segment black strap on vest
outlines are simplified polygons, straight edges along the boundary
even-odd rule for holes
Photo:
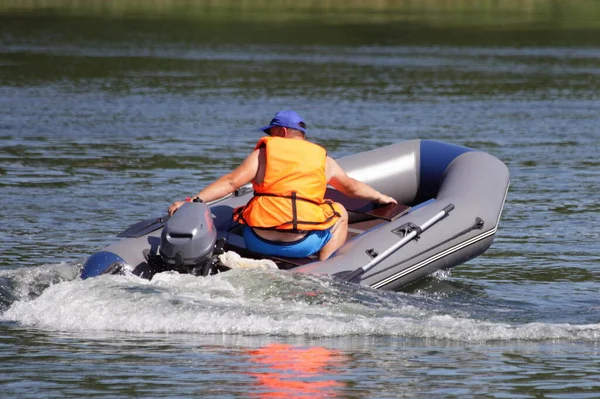
[[[298,225],[297,227],[298,222],[297,217],[297,194],[294,190],[291,195],[292,205],[292,220],[293,226],[292,230],[297,230]]]
[[[335,210],[332,201],[326,199],[325,203],[328,204],[333,212],[333,215],[321,222],[307,221],[299,221],[297,217],[297,201],[299,200],[311,203],[319,206],[323,203],[297,196],[297,194],[294,190],[289,196],[266,193],[257,193],[255,190],[254,195],[245,206],[239,208],[233,213],[234,220],[236,217],[238,221],[255,229],[266,230],[272,230],[289,232],[294,233],[303,233],[307,230],[298,230],[298,224],[309,225],[320,225],[328,222],[337,217],[341,217],[341,214]],[[248,205],[259,196],[265,196],[283,198],[289,198],[292,202],[292,221],[285,222],[278,226],[260,227],[250,225],[243,217],[243,212]],[[293,229],[282,229],[282,226],[290,225],[291,224]]]

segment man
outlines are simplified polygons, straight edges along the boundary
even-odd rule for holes
[[[347,196],[375,201],[383,204],[396,203],[396,200],[347,175],[335,160],[328,156],[324,148],[305,139],[307,125],[295,111],[285,110],[277,113],[268,125],[260,129],[269,135],[261,138],[252,153],[234,170],[212,183],[193,197],[208,203],[229,194],[251,181],[254,189],[254,197],[243,207],[235,209],[233,219],[245,225],[244,234],[245,243],[249,250],[267,255],[301,258],[317,253],[320,260],[326,259],[345,243],[348,227],[348,214],[342,205],[323,198],[328,184]],[[178,201],[169,206],[169,215],[173,214],[185,201]]]

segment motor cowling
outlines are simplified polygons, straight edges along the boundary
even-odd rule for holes
[[[171,266],[176,270],[188,270],[204,263],[212,257],[217,237],[217,233],[209,207],[205,203],[195,202],[188,202],[181,206],[168,221],[162,231],[159,253],[164,263]]]

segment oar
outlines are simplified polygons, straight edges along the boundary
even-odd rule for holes
[[[388,257],[393,253],[421,234],[423,232],[433,225],[447,216],[455,207],[453,204],[450,204],[428,220],[423,223],[420,227],[418,226],[399,241],[377,256],[364,266],[360,267],[349,274],[344,276],[345,272],[339,273],[335,275],[345,281],[358,283],[362,275]]]
[[[147,219],[133,224],[117,235],[117,237],[126,238],[137,238],[146,235],[163,227],[169,219],[170,215],[165,215],[157,218]],[[222,197],[206,203],[208,206],[233,196],[242,196],[252,191],[252,184],[246,184],[246,185],[239,187],[234,193],[228,194]]]
[[[132,238],[137,238],[155,231],[164,226],[171,216],[166,215],[161,217],[144,220],[133,224],[117,235],[117,237]]]

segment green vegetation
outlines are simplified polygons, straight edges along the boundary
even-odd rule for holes
[[[591,0],[390,0],[121,0],[1,0],[0,5],[0,35],[3,31],[20,32],[25,36],[38,35],[41,41],[46,30],[60,32],[53,40],[70,40],[68,35],[97,40],[110,40],[127,37],[153,37],[154,44],[177,42],[210,44],[353,45],[391,45],[519,47],[523,46],[600,47],[600,1]]]
[[[386,23],[397,21],[426,23],[431,26],[481,26],[510,29],[518,25],[526,25],[531,27],[552,25],[559,28],[578,29],[587,29],[600,26],[600,2],[593,0],[571,0],[567,1],[547,0],[406,0],[195,0],[3,0],[0,4],[0,12],[6,13],[40,11],[59,14],[96,15],[127,17],[197,19],[272,21],[301,20],[324,20],[331,23]]]

